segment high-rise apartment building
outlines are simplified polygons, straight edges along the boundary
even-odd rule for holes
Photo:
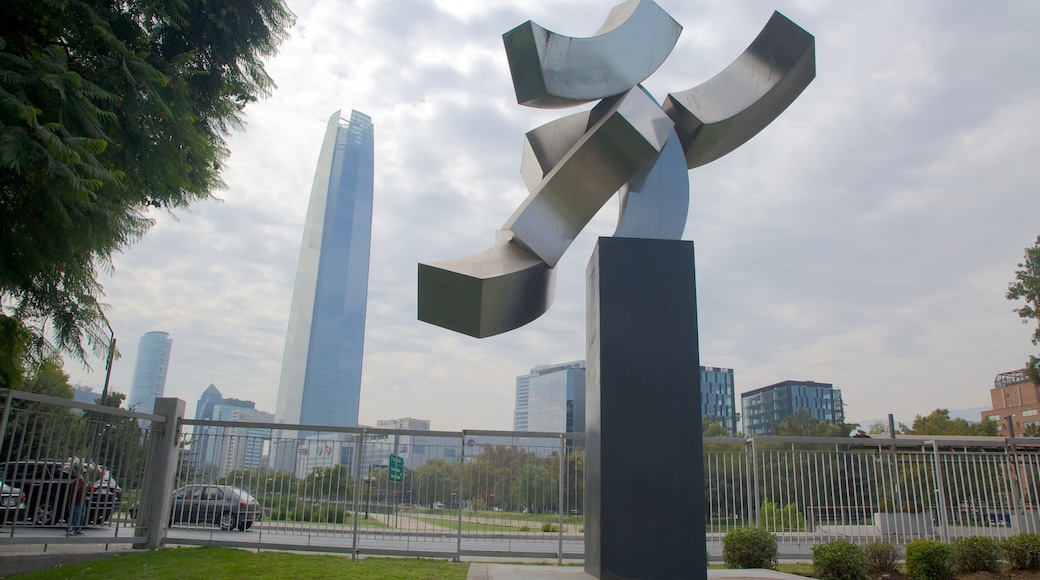
[[[211,384],[205,390],[198,400],[194,418],[198,420],[218,420],[217,408],[238,408],[250,410],[255,410],[255,403],[251,401],[228,398],[224,398],[215,385]],[[218,462],[214,455],[213,447],[218,438],[213,428],[206,426],[194,426],[190,451],[190,462],[193,467],[200,468],[208,463],[214,465]],[[271,415],[269,420],[274,420]]]
[[[552,365],[542,365],[532,368],[530,374],[516,377],[516,392],[513,429],[517,431],[544,432],[583,432],[585,428],[585,394],[586,364],[584,360]]]
[[[267,464],[264,453],[265,445],[270,439],[270,430],[266,428],[241,427],[233,425],[213,426],[211,437],[213,443],[207,447],[207,463],[216,467],[212,475],[216,477],[220,477],[237,470],[259,469]],[[238,423],[271,423],[275,419],[273,414],[249,408],[230,405],[217,405],[214,409],[214,420]]]
[[[845,419],[842,399],[840,390],[834,388],[832,384],[809,381],[795,381],[789,380],[742,393],[741,402],[744,434],[749,436],[762,435],[771,435],[776,425],[799,411],[805,411],[813,418],[837,425],[843,424]]]
[[[731,434],[735,434],[739,429],[739,414],[736,409],[735,396],[734,373],[733,369],[700,366],[700,387],[702,422],[718,422]]]
[[[374,133],[371,118],[357,111],[352,111],[348,122],[344,122],[338,110],[329,120],[318,160],[305,223],[284,350],[276,409],[277,423],[340,426],[357,426],[359,410],[368,283],[373,201]],[[293,471],[298,449],[284,438],[272,452],[275,468]]]
[[[982,411],[982,419],[989,418],[997,422],[1000,429],[999,435],[1003,437],[1016,436],[1021,437],[1028,431],[1034,434],[1040,431],[1040,387],[1029,379],[1025,369],[998,374],[994,380],[994,387],[990,390],[992,410]],[[1009,433],[1006,417],[1011,417],[1014,434]]]
[[[159,331],[152,331],[144,334],[140,340],[129,394],[127,402],[128,407],[140,412],[151,413],[154,409],[155,398],[163,397],[172,346],[172,340],[167,332]]]

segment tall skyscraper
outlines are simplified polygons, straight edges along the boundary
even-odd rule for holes
[[[280,423],[356,426],[358,419],[368,282],[373,199],[374,133],[370,117],[352,110],[349,121],[344,123],[338,111],[330,118],[319,156],[305,223],[283,357],[275,420]],[[273,458],[277,467],[291,469],[297,449],[275,449]]]
[[[152,331],[144,334],[140,340],[130,390],[127,403],[128,407],[141,412],[150,413],[154,410],[155,398],[163,396],[164,392],[172,345],[172,340],[167,332],[159,331]]]

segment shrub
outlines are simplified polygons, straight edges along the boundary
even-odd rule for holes
[[[788,504],[782,507],[767,501],[762,504],[760,512],[762,517],[762,525],[766,530],[775,531],[798,531],[805,530],[806,526],[806,520],[795,504]]]
[[[727,533],[723,538],[723,561],[728,568],[745,569],[763,568],[768,569],[776,569],[778,554],[777,540],[775,535],[763,529],[757,528],[737,528]]]
[[[952,552],[952,547],[939,541],[929,540],[913,540],[906,545],[906,554],[905,563],[907,575],[912,580],[947,580],[953,576],[950,564]]]
[[[1031,533],[1014,534],[1001,544],[1003,555],[1011,569],[1022,570],[1040,568],[1040,535]]]
[[[1000,546],[996,539],[985,537],[963,537],[954,541],[952,562],[954,571],[967,573],[976,572],[1000,572]]]
[[[869,543],[864,546],[867,558],[867,570],[869,574],[890,574],[897,570],[897,562],[899,558],[899,550],[893,543],[879,541]]]
[[[822,580],[865,580],[869,578],[867,570],[868,564],[866,551],[861,547],[845,540],[835,540],[813,546],[812,550],[813,556],[813,577]]]
[[[558,525],[547,522],[543,523],[541,528],[542,532],[558,532],[559,530]]]

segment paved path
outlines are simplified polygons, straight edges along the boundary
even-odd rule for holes
[[[528,579],[551,580],[588,580],[594,577],[585,573],[582,566],[572,566],[497,564],[474,562],[470,566],[467,580],[519,580]],[[708,571],[708,580],[805,580],[805,577],[769,570],[713,570]]]

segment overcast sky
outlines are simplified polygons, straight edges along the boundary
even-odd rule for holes
[[[905,423],[936,408],[984,407],[995,374],[1020,368],[1034,346],[1004,293],[1024,252],[1040,232],[1040,2],[922,1],[796,2],[658,0],[685,29],[668,61],[644,84],[659,100],[714,77],[745,49],[776,9],[816,36],[817,78],[782,116],[740,149],[690,173],[691,205],[684,238],[696,244],[701,365],[734,368],[738,393],[788,379],[830,382],[843,391],[848,419],[864,420],[892,414]],[[211,382],[226,396],[255,400],[259,409],[274,412],[289,307],[310,188],[326,121],[334,111],[356,109],[373,117],[376,138],[375,205],[360,422],[405,416],[430,419],[434,429],[511,429],[515,378],[537,365],[584,359],[584,274],[596,237],[612,234],[617,215],[616,199],[605,207],[559,262],[555,305],[540,319],[509,334],[478,340],[416,321],[416,263],[468,256],[492,245],[494,233],[528,194],[519,174],[522,133],[578,109],[544,111],[516,105],[500,35],[529,19],[562,35],[590,36],[614,6],[612,0],[546,1],[290,0],[299,21],[267,69],[279,86],[271,98],[248,107],[246,128],[232,135],[222,202],[205,202],[175,216],[156,214],[157,224],[142,241],[115,259],[115,273],[101,277],[121,357],[113,367],[111,389],[128,393],[139,340],[146,331],[167,330],[174,341],[165,395],[188,400],[188,414]],[[67,363],[72,380],[101,390],[105,363],[95,359],[92,371]]]

